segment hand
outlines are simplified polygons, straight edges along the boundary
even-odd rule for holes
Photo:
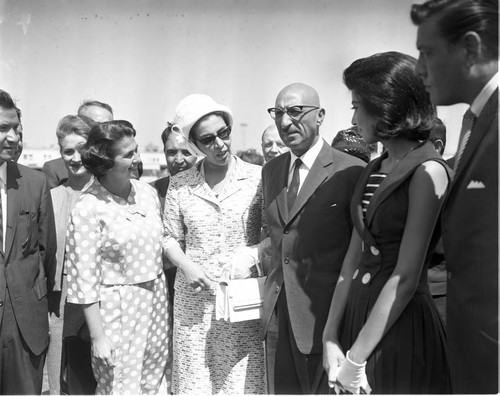
[[[349,356],[349,352],[348,350],[346,357],[341,366],[337,374],[337,379],[344,389],[354,394],[359,394],[361,387],[367,393],[371,393],[371,389],[369,386],[365,370],[366,366],[366,361],[361,364],[356,363],[351,360]]]
[[[111,367],[115,366],[115,350],[113,345],[107,337],[104,335],[96,339],[93,339],[91,345],[92,356],[101,361],[107,366],[111,366]]]
[[[193,262],[189,260],[189,263],[184,265],[180,268],[186,277],[189,285],[193,288],[196,293],[210,288],[210,284],[214,281],[208,276],[200,265]]]
[[[338,372],[345,358],[344,354],[340,346],[337,341],[325,341],[323,344],[323,366],[328,376],[328,384],[330,388],[336,388],[338,384],[337,380]],[[339,394],[338,389],[336,389],[336,393]]]
[[[227,279],[243,279],[251,277],[251,269],[254,265],[258,265],[258,261],[256,257],[257,253],[257,248],[253,247],[242,247],[236,250],[236,251],[222,267],[222,274],[221,278],[227,277]]]

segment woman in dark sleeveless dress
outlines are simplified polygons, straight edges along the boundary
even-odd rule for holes
[[[449,391],[444,328],[428,291],[426,266],[435,241],[433,232],[450,177],[449,168],[427,139],[436,117],[436,113],[420,80],[414,73],[415,58],[396,52],[388,52],[357,60],[344,71],[344,82],[351,91],[354,112],[353,121],[368,144],[382,142],[386,152],[368,164],[357,185],[351,207],[351,213],[355,227],[349,249],[337,284],[324,334],[324,365],[329,377],[330,384],[354,393],[364,390],[376,393],[445,393]]]

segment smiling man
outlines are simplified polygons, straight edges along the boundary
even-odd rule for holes
[[[13,159],[17,145],[16,137],[20,127],[20,114],[8,92],[0,90],[0,279],[0,390],[0,394],[41,394],[43,368],[47,346],[49,341],[47,291],[47,273],[52,280],[52,273],[55,268],[54,258],[56,249],[55,230],[52,205],[48,186],[43,175],[39,172],[15,163]]]
[[[275,107],[267,109],[275,123],[281,138],[290,151],[275,158],[264,166],[262,176],[268,231],[272,246],[272,261],[265,287],[263,324],[266,341],[269,393],[286,394],[328,393],[327,379],[322,366],[322,333],[327,318],[334,289],[350,239],[352,228],[349,209],[352,192],[364,165],[361,160],[332,148],[318,134],[326,111],[321,107],[318,94],[314,88],[301,83],[294,83],[282,89],[277,97]]]
[[[470,106],[464,117],[458,148],[455,158],[455,174],[442,210],[442,224],[445,260],[448,271],[446,323],[448,332],[447,340],[453,393],[498,393],[498,387],[498,88],[499,84],[498,67],[498,0],[432,0],[420,5],[414,5],[411,14],[413,22],[418,25],[417,44],[420,54],[416,70],[422,79],[434,105],[452,105],[458,103],[466,103]]]

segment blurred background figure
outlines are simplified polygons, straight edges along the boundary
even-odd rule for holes
[[[339,131],[333,140],[331,145],[332,147],[345,152],[349,154],[357,157],[367,163],[370,161],[371,156],[371,152],[369,146],[363,139],[361,135],[358,131],[356,125],[347,129]]]
[[[81,307],[73,304],[66,304],[67,282],[65,263],[65,254],[66,232],[71,212],[83,189],[90,181],[91,175],[83,166],[79,150],[86,143],[91,127],[96,124],[92,119],[84,116],[69,115],[62,118],[57,125],[56,134],[62,160],[69,175],[65,183],[52,189],[51,194],[54,210],[57,243],[56,266],[54,285],[54,293],[49,294],[49,316],[50,340],[47,358],[47,370],[51,394],[94,394],[96,384],[92,374],[90,356],[90,342]],[[87,334],[86,340],[81,338],[83,333]],[[66,343],[62,342],[64,336]],[[61,378],[63,383],[61,388]]]
[[[81,149],[82,163],[95,176],[92,184],[82,193],[71,214],[66,242],[68,282],[68,303],[82,304],[91,339],[92,368],[97,384],[96,394],[155,394],[160,391],[170,353],[168,346],[170,337],[168,293],[162,266],[161,242],[163,231],[159,202],[155,189],[148,184],[133,178],[132,174],[140,160],[135,139],[136,131],[128,121],[110,121],[95,125],[90,131],[88,140]]]
[[[19,125],[17,129],[17,146],[14,153],[12,161],[17,162],[22,153],[23,149],[23,127],[21,121],[21,110],[17,107],[16,110],[18,117],[20,121]]]
[[[270,124],[264,131],[262,135],[262,141],[261,145],[264,158],[265,162],[267,162],[273,158],[285,152],[289,151],[289,149],[283,142],[280,136],[277,128],[275,124]]]
[[[86,116],[99,123],[113,120],[114,117],[112,107],[108,104],[94,100],[87,100],[82,103],[78,109],[77,114],[80,116]]]
[[[264,163],[264,157],[254,149],[250,148],[251,149],[241,150],[237,152],[237,156],[243,160],[243,161],[256,165],[260,165],[261,167]]]
[[[263,343],[261,333],[261,322],[256,320],[233,323],[215,319],[215,293],[218,282],[224,279],[224,269],[233,264],[240,264],[234,257],[242,249],[249,249],[260,242],[260,234],[262,223],[262,191],[260,182],[261,168],[245,162],[231,154],[231,136],[233,121],[231,110],[204,94],[194,94],[186,97],[176,107],[174,123],[180,127],[189,147],[205,156],[195,166],[172,177],[165,201],[164,221],[165,231],[164,246],[168,259],[179,268],[175,282],[174,317],[174,337],[173,393],[178,394],[262,394],[266,392],[266,381]],[[246,263],[237,273],[248,272],[248,276],[257,276],[256,262]]]
[[[169,175],[153,182],[152,185],[157,189],[162,207],[162,214],[166,195],[171,177],[182,171],[189,169],[195,164],[197,157],[191,152],[186,140],[179,127],[176,125],[169,123],[167,127],[162,131],[161,138]]]
[[[84,116],[88,117],[96,122],[103,122],[113,120],[113,112],[111,106],[108,104],[94,100],[86,100],[79,106],[77,114],[79,116]],[[68,175],[67,169],[62,159],[58,158],[46,162],[42,167],[42,172],[44,173],[50,188],[53,188],[66,182]]]

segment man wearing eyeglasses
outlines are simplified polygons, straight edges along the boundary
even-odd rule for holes
[[[269,234],[272,246],[272,261],[265,287],[263,323],[266,345],[269,392],[279,394],[311,394],[328,392],[327,378],[322,367],[322,336],[335,286],[350,239],[352,228],[349,209],[351,196],[364,164],[360,159],[331,148],[318,133],[325,116],[325,110],[321,107],[318,94],[314,88],[301,83],[294,83],[283,88],[277,96],[275,107],[267,109],[275,123],[281,139],[291,151],[277,157],[264,166],[262,174],[264,197]]]

